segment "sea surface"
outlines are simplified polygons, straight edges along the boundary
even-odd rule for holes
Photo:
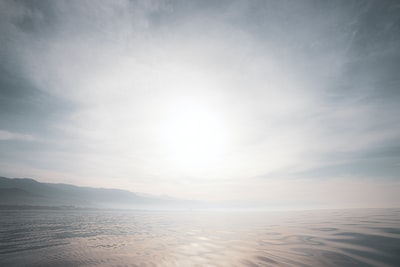
[[[343,210],[272,212],[228,211],[121,211],[77,210],[0,210],[0,266],[251,266],[400,266],[400,209],[382,209],[352,210]]]

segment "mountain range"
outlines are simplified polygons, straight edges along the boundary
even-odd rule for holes
[[[67,184],[42,183],[33,179],[25,178],[10,178],[0,177],[0,206],[36,206],[63,207],[67,206],[83,208],[112,208],[135,209],[184,208],[190,208],[199,204],[198,202],[194,201],[177,199],[169,197],[161,197],[130,192],[126,190],[84,187]]]

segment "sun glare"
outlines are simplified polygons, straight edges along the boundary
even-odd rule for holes
[[[226,150],[226,146],[227,136],[221,119],[211,110],[193,103],[186,103],[186,104],[175,106],[167,116],[164,128],[164,134],[168,160],[181,170],[188,171],[206,171],[212,169],[221,158]]]

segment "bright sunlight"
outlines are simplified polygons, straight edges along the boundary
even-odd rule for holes
[[[168,154],[167,157],[176,168],[185,171],[209,171],[219,162],[226,151],[227,139],[227,132],[222,122],[217,113],[212,111],[209,107],[200,105],[196,103],[187,102],[175,105],[167,115],[164,126],[164,139]]]

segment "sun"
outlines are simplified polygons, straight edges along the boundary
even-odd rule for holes
[[[219,162],[226,151],[227,137],[227,133],[223,122],[218,113],[206,106],[202,106],[196,103],[182,103],[175,106],[168,112],[164,127],[164,141],[167,151],[168,161],[172,163],[175,167],[185,171],[206,171],[212,169]]]

